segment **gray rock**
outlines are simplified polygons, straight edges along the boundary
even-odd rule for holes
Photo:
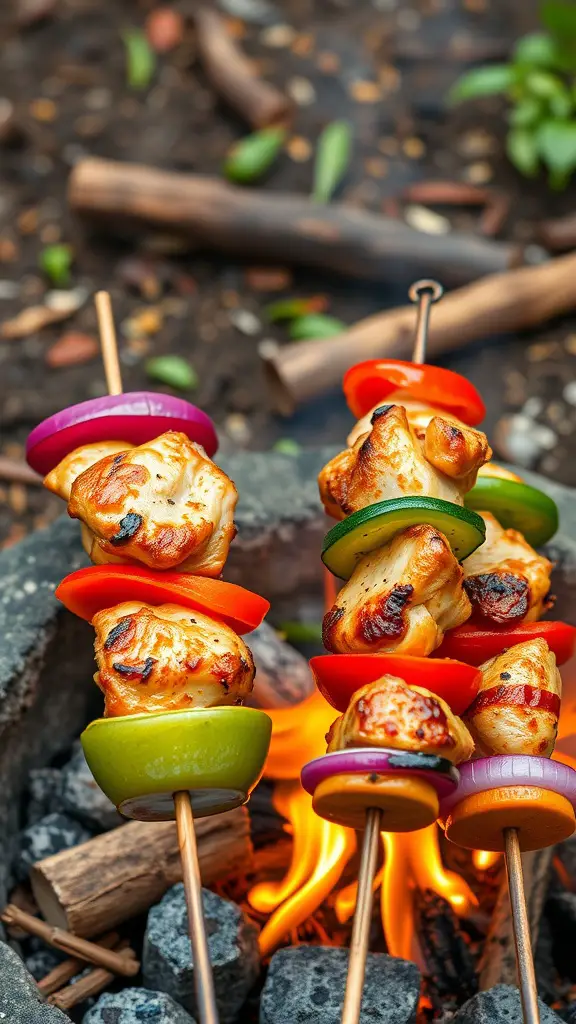
[[[7,945],[0,942],[0,1020],[10,1024],[69,1024],[69,1018],[58,1009],[43,1003],[35,982],[16,953]]]
[[[36,940],[33,951],[29,952],[25,957],[24,962],[27,969],[37,982],[43,978],[67,957],[66,953],[60,951],[47,946],[40,940]],[[28,939],[25,946],[29,947],[33,945],[32,941]]]
[[[62,771],[62,782],[61,797],[63,810],[95,832],[106,831],[116,827],[125,820],[117,812],[114,805],[105,795],[97,784],[86,761],[82,748],[78,747],[71,759]]]
[[[48,767],[49,768],[33,769],[29,775],[29,800],[26,813],[28,826],[32,825],[47,814],[56,813],[62,810],[62,774],[60,769]]]
[[[280,950],[272,957],[260,1004],[260,1024],[326,1024],[340,1024],[349,952],[343,949],[300,946]],[[367,960],[362,1010],[359,1024],[411,1024],[415,1022],[420,989],[420,974],[414,963],[382,954],[369,954]]]
[[[55,813],[46,816],[22,832],[19,839],[19,850],[14,863],[15,872],[20,880],[26,879],[32,864],[47,857],[80,844],[91,838],[92,833],[80,823],[66,815]]]
[[[128,988],[116,993],[107,993],[101,996],[93,1007],[83,1017],[82,1024],[195,1024],[193,1018],[167,994],[143,988]]]
[[[221,1024],[232,1024],[239,1019],[238,1014],[260,970],[260,961],[256,927],[236,905],[207,890],[203,890],[203,901],[210,955],[213,970],[216,998]],[[194,985],[193,959],[188,927],[188,921],[183,884],[177,884],[168,891],[159,903],[149,911],[142,961],[142,973],[145,986],[167,993],[193,1015],[197,1013]]]
[[[264,622],[249,635],[249,646],[254,658],[256,673],[253,692],[248,702],[253,706],[261,708],[287,706],[298,703],[308,697],[315,688],[313,677],[307,660],[302,654],[281,638],[278,634],[268,623]]]
[[[450,1024],[519,1024],[523,1020],[520,996],[517,988],[507,985],[497,985],[491,989],[477,994],[464,1004],[452,1020]],[[562,1024],[562,1019],[539,999],[540,1024]]]

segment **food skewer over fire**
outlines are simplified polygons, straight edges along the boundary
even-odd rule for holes
[[[449,840],[469,848],[504,851],[506,856],[525,1024],[539,1024],[538,1004],[523,888],[520,852],[551,845],[571,835],[576,827],[576,771],[552,760],[560,707],[561,681],[557,666],[574,652],[576,629],[566,624],[536,621],[553,603],[549,596],[552,563],[534,549],[551,538],[559,520],[554,502],[511,472],[493,464],[488,440],[477,427],[486,412],[477,390],[458,374],[423,364],[430,308],[443,294],[437,282],[423,280],[412,286],[410,297],[419,304],[413,363],[382,359],[359,364],[348,371],[343,384],[349,406],[359,420],[348,439],[348,446],[319,473],[320,493],[327,512],[339,521],[325,537],[322,555],[326,567],[345,581],[323,621],[323,640],[330,655],[314,658],[311,663],[319,690],[341,714],[328,732],[328,753],[303,767],[302,782],[321,817],[365,831],[342,1022],[359,1024],[379,831],[415,831],[440,819]]]
[[[28,438],[27,457],[31,467],[46,475],[45,485],[67,500],[69,515],[81,520],[83,544],[94,565],[68,575],[55,592],[68,609],[91,622],[95,628],[96,682],[104,694],[104,717],[91,723],[81,737],[86,759],[100,787],[126,817],[149,821],[176,819],[190,925],[198,1015],[201,1024],[219,1024],[203,912],[194,818],[222,812],[245,803],[262,772],[270,741],[271,721],[264,712],[239,706],[252,689],[255,670],[252,656],[241,635],[259,626],[269,607],[265,599],[219,579],[235,530],[233,518],[237,495],[233,482],[210,460],[218,444],[212,420],[186,401],[155,393],[123,394],[109,295],[100,292],[96,297],[109,396],[69,408],[41,423]]]

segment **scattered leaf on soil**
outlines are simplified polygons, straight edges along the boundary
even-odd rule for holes
[[[248,287],[259,292],[271,292],[280,291],[290,287],[292,283],[292,274],[287,268],[265,267],[251,267],[246,269],[245,274],[245,280]]]
[[[279,453],[291,456],[297,455],[301,450],[301,445],[296,441],[290,438],[283,438],[276,441],[272,448],[273,451]]]
[[[153,358],[146,362],[145,369],[147,376],[151,379],[183,391],[192,391],[198,386],[198,377],[196,371],[190,364],[180,357],[175,355],[166,355]]]
[[[264,311],[269,322],[276,322],[284,320],[292,320],[313,313],[322,313],[328,308],[328,302],[325,296],[320,295],[309,298],[304,298],[282,299],[267,306]]]
[[[162,310],[158,307],[150,307],[139,311],[122,322],[121,329],[125,337],[130,338],[135,338],[145,336],[151,336],[157,334],[163,326],[163,315]]]
[[[45,358],[46,364],[52,368],[59,368],[81,364],[90,361],[99,355],[100,349],[99,343],[95,338],[80,332],[70,331],[61,336],[47,352]]]
[[[181,14],[172,8],[167,6],[157,8],[150,12],[146,20],[145,27],[146,36],[151,46],[156,53],[163,54],[168,52],[175,48],[181,43],[184,32],[184,20]]]
[[[277,158],[286,137],[286,130],[282,128],[268,128],[245,137],[234,145],[226,158],[223,169],[225,177],[232,181],[246,183],[256,180],[261,177]]]
[[[346,324],[336,318],[320,314],[310,314],[296,318],[291,324],[289,331],[290,337],[294,340],[304,340],[326,338],[339,334],[347,330]]]
[[[135,90],[143,90],[150,84],[156,68],[156,59],[153,51],[144,32],[139,29],[126,29],[123,34],[123,39],[126,50],[126,77],[128,86]]]
[[[345,174],[351,158],[352,140],[352,132],[350,124],[345,121],[334,121],[325,128],[318,140],[314,170],[314,182],[312,196],[316,202],[325,203],[329,201]]]
[[[53,285],[58,288],[68,286],[70,279],[70,270],[73,258],[73,252],[71,246],[63,244],[55,244],[46,247],[41,251],[39,263],[41,269]]]
[[[13,318],[2,323],[0,327],[0,335],[6,339],[19,339],[35,333],[44,327],[64,320],[74,313],[76,308],[60,309],[53,309],[46,306],[36,305],[23,310]]]

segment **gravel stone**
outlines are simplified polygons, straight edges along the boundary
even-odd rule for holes
[[[91,838],[92,833],[75,820],[64,814],[53,813],[46,816],[22,832],[19,838],[19,850],[14,861],[14,869],[17,876],[20,880],[25,880],[28,876],[31,865],[47,857],[80,844]]]
[[[193,1018],[167,994],[143,988],[126,988],[119,992],[103,994],[92,1008],[83,1016],[82,1024],[195,1024]]]
[[[35,982],[16,953],[5,943],[0,942],[0,1020],[9,1024],[69,1024],[69,1018],[58,1009],[42,1002]]]
[[[203,902],[218,1010],[221,1024],[231,1024],[240,1019],[238,1015],[249,991],[259,974],[260,964],[256,927],[233,902],[224,899],[208,890],[203,890]],[[194,989],[193,956],[189,937],[184,888],[181,883],[171,888],[149,914],[143,952],[142,973],[145,985],[152,989],[168,993],[192,1015],[197,1013]]]
[[[27,808],[27,821],[29,827],[45,816],[52,813],[59,813],[62,809],[62,774],[59,769],[47,767],[49,768],[33,769],[29,775],[29,802]]]
[[[522,1021],[522,1011],[519,991],[515,987],[507,985],[497,985],[491,989],[477,994],[464,1004],[452,1020],[451,1024],[516,1024]],[[540,1024],[562,1024],[562,1019],[539,999]]]
[[[124,820],[117,811],[114,805],[105,795],[97,784],[86,761],[82,748],[78,747],[71,759],[62,771],[62,806],[66,813],[76,818],[94,832],[107,831],[120,825]]]
[[[349,952],[343,949],[300,946],[280,950],[272,957],[260,1004],[260,1024],[321,1024],[340,1024]],[[359,1024],[411,1024],[415,1022],[420,989],[420,973],[414,963],[382,954],[368,954],[362,1009]]]

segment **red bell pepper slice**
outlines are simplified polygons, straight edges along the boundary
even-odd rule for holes
[[[98,565],[78,570],[64,578],[56,590],[56,596],[70,611],[91,622],[96,613],[126,601],[139,601],[156,606],[170,603],[201,612],[228,625],[239,634],[250,632],[261,624],[270,607],[267,600],[239,586],[226,582],[179,572],[154,570],[124,565],[112,566]]]
[[[557,664],[562,665],[573,655],[576,647],[576,627],[563,622],[549,621],[542,621],[499,627],[467,623],[446,633],[442,643],[433,654],[432,658],[457,658],[471,665],[476,666],[501,653],[512,646],[536,638],[543,638],[556,656]]]
[[[403,390],[405,397],[438,407],[455,416],[467,424],[474,426],[481,422],[485,415],[486,410],[480,395],[474,385],[458,373],[434,366],[390,359],[366,361],[355,365],[346,372],[343,381],[343,388],[349,408],[356,417],[360,418],[377,405],[384,402],[394,391]]]
[[[443,698],[455,713],[461,715],[477,696],[482,674],[473,667],[451,659],[436,660],[432,661],[428,658],[389,654],[339,654],[315,656],[309,661],[318,688],[327,701],[340,712],[346,711],[353,694],[361,687],[377,680],[386,674],[398,677],[410,685],[420,686]]]

